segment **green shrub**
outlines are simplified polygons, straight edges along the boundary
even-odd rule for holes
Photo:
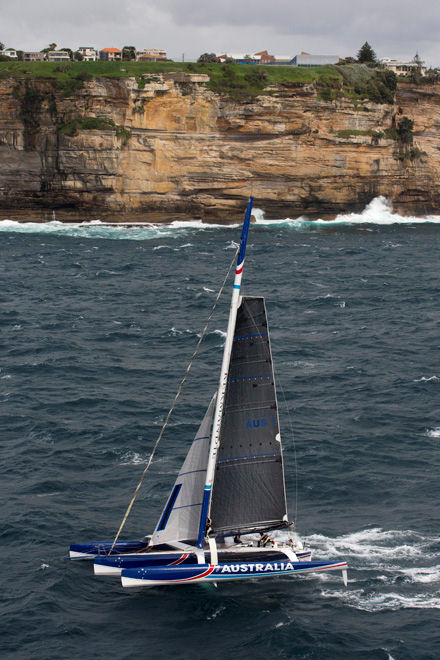
[[[82,71],[81,71],[75,76],[77,80],[84,82],[89,81],[93,79],[93,77],[89,71],[84,70]]]
[[[408,145],[412,145],[413,141],[413,132],[414,122],[407,117],[403,116],[398,123],[396,127],[397,140],[403,144]]]
[[[73,137],[81,130],[110,130],[115,131],[117,137],[121,139],[123,146],[131,137],[131,132],[123,127],[118,125],[111,118],[89,117],[78,117],[58,125],[57,129],[59,134],[65,135]]]
[[[327,87],[323,87],[319,89],[318,94],[319,98],[324,101],[332,101],[333,98],[331,89]]]

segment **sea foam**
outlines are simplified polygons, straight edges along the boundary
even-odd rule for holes
[[[226,230],[236,227],[238,225],[212,224],[204,223],[200,220],[176,220],[168,224],[144,224],[124,222],[118,223],[104,223],[100,219],[78,223],[65,223],[55,220],[48,222],[19,222],[5,218],[0,223],[0,231],[5,232],[60,235],[84,238],[97,238],[135,240],[156,240],[164,238],[178,238],[200,232]],[[304,216],[294,218],[268,219],[263,209],[254,208],[253,213],[256,227],[268,229],[284,227],[296,230],[309,230],[315,228],[349,225],[383,225],[402,224],[409,225],[429,223],[440,223],[440,215],[414,216],[403,216],[393,211],[392,202],[381,196],[374,199],[359,213],[339,213],[334,220],[311,220]],[[229,242],[226,249],[235,247],[235,242]],[[180,248],[191,247],[188,243],[180,246]]]

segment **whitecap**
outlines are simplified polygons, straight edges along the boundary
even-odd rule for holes
[[[412,382],[439,382],[440,380],[440,378],[439,377],[434,375],[435,376],[426,377],[422,377],[418,379],[416,379]]]
[[[440,542],[440,537],[424,536],[412,530],[384,530],[377,527],[359,531],[333,538],[318,534],[314,534],[304,537],[307,546],[315,549],[317,553],[327,558],[346,556],[368,562],[369,566],[377,567],[383,565],[380,560],[400,559],[427,557],[431,556],[427,551],[427,546],[433,543]]]
[[[356,609],[371,612],[375,612],[389,610],[394,611],[402,609],[440,609],[440,594],[418,594],[406,595],[393,592],[376,594],[368,593],[363,590],[357,590],[337,591],[333,589],[331,590],[321,590],[321,596],[329,598],[333,598],[337,597],[347,605]]]
[[[436,427],[434,428],[426,431],[426,436],[432,438],[440,438],[440,427]]]
[[[222,606],[218,607],[212,614],[207,616],[207,620],[213,620],[217,618],[226,608],[223,604]]]
[[[226,332],[219,329],[214,329],[216,330],[212,331],[212,334],[215,334],[221,336],[222,338],[226,338]]]
[[[440,582],[440,566],[436,566],[426,567],[417,567],[402,569],[400,569],[400,572],[407,576],[410,582],[415,583],[435,583]]]
[[[121,455],[121,460],[120,465],[137,465],[146,463],[146,458],[139,453],[134,451],[130,451],[130,450]]]
[[[227,250],[236,250],[239,246],[239,244],[232,240],[227,243],[224,249]]]

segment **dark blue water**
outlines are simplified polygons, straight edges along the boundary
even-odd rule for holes
[[[239,229],[175,225],[168,229],[36,226],[19,227],[3,222],[1,237],[1,493],[2,623],[1,658],[227,658],[281,658],[432,659],[440,657],[439,615],[440,603],[439,454],[440,432],[440,224],[382,224],[378,222],[345,222],[313,227],[306,223],[258,224],[251,229],[243,292],[266,296],[279,389],[289,499],[299,535],[314,549],[314,558],[345,558],[350,564],[348,589],[337,574],[248,583],[123,591],[118,579],[93,577],[91,563],[65,560],[70,542],[113,538],[233,255]],[[133,539],[151,531],[217,381],[229,303],[228,287],[123,535]],[[298,500],[295,504],[295,446],[298,466]]]

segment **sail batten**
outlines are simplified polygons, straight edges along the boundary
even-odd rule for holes
[[[233,344],[228,374],[218,453],[217,454],[211,504],[211,534],[242,533],[285,526],[287,518],[283,464],[276,395],[269,335],[264,298],[243,297],[237,313]]]

